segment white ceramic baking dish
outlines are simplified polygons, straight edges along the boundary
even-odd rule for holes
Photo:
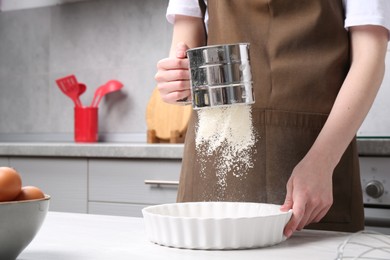
[[[292,211],[284,212],[280,211],[280,205],[256,203],[234,202],[192,202],[190,203],[180,203],[166,204],[146,207],[142,211],[144,218],[146,232],[149,240],[157,244],[172,247],[192,249],[238,249],[264,247],[274,245],[287,239],[283,234],[283,229],[291,217]]]

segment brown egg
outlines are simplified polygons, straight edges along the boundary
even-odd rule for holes
[[[23,187],[22,187],[20,192],[14,200],[16,201],[27,200],[31,200],[44,198],[44,193],[38,188],[34,186],[25,186]]]
[[[13,200],[20,192],[21,190],[22,181],[20,176],[18,172],[14,169],[9,167],[0,167],[0,202],[9,201]]]

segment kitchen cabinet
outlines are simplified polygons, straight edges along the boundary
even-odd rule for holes
[[[10,157],[9,162],[10,166],[15,168],[20,173],[22,178],[23,186],[31,185],[39,187],[41,189],[47,194],[51,196],[50,207],[50,211],[57,211],[81,213],[87,213],[87,171],[88,169],[87,160],[78,158],[41,158],[19,157]]]
[[[21,175],[24,186],[30,185],[39,187],[47,194],[51,196],[50,211],[126,216],[138,217],[142,216],[142,208],[150,205],[166,203],[172,203],[176,202],[177,187],[181,166],[181,159],[149,158],[145,159],[141,158],[112,158],[108,159],[81,157],[49,157],[12,156],[8,157],[0,157],[0,166],[7,166],[14,167]],[[151,180],[155,184],[145,184],[145,180]],[[158,184],[167,180],[172,184]]]
[[[146,206],[155,204],[172,203],[176,201],[177,187],[174,183],[178,183],[181,165],[181,160],[146,159],[129,160],[119,159],[100,160],[102,159],[89,159],[89,213],[98,214],[106,214],[130,216],[141,216],[141,209]],[[148,180],[156,182],[156,184],[144,184]],[[167,181],[171,184],[161,184]]]
[[[0,157],[0,167],[7,166],[9,166],[8,158],[6,157]]]

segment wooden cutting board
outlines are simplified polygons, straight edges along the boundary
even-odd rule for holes
[[[184,141],[184,138],[192,111],[192,106],[188,105],[179,105],[169,104],[165,102],[161,99],[160,94],[157,88],[155,88],[147,106],[146,113],[146,120],[148,131],[148,143],[157,143],[161,142],[180,143]]]

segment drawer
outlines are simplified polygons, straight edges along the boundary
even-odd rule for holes
[[[9,165],[9,161],[7,157],[0,157],[0,167],[10,166]]]
[[[81,213],[87,213],[87,159],[48,158],[10,157],[9,161],[11,166],[18,170],[22,178],[23,186],[31,185],[38,187],[51,197],[49,209],[52,211],[57,211]]]
[[[169,160],[139,159],[135,160],[109,159],[105,160],[97,159],[90,159],[89,164],[89,202],[106,202],[123,203],[146,204],[152,204],[171,203],[176,201],[177,189],[177,185],[153,184],[145,184],[145,180],[160,181],[173,181],[178,182],[181,168],[181,160]]]

